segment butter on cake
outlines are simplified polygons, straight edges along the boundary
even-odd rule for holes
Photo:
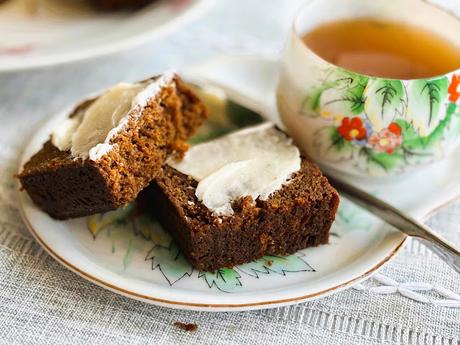
[[[167,156],[173,152],[183,153],[187,147],[185,142],[194,132],[207,116],[206,108],[186,84],[172,71],[135,84],[122,83],[115,86],[97,98],[83,102],[73,111],[67,119],[56,128],[41,150],[34,155],[25,165],[18,177],[23,187],[37,205],[54,218],[61,219],[84,216],[113,210],[135,199],[138,194],[153,179],[159,174]]]
[[[190,148],[181,161],[169,159],[163,171],[141,195],[143,206],[150,208],[166,230],[170,232],[189,261],[196,269],[208,271],[240,264],[268,255],[284,255],[309,247],[327,243],[330,229],[335,217],[339,202],[338,194],[323,175],[315,164],[302,157],[298,149],[286,135],[270,124],[264,124],[228,135]]]

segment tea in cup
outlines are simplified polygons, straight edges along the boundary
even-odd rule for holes
[[[360,176],[391,176],[408,172],[441,159],[457,145],[460,133],[460,20],[451,14],[422,0],[389,1],[385,0],[312,0],[303,7],[294,22],[281,64],[277,98],[277,105],[283,123],[301,148],[323,167]]]

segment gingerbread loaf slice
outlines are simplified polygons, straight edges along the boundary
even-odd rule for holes
[[[60,219],[84,216],[113,210],[135,199],[138,194],[153,179],[159,174],[167,156],[173,152],[183,152],[187,147],[185,142],[207,116],[205,107],[186,84],[172,71],[160,76],[134,84],[118,84],[99,97],[80,104],[65,121],[58,126],[40,151],[35,154],[24,166],[22,172],[18,175],[20,182],[33,201],[53,218]]]
[[[338,194],[323,175],[315,164],[300,156],[297,161],[300,165],[293,164],[291,170],[284,170],[288,180],[280,179],[267,189],[262,182],[260,192],[254,192],[258,187],[249,187],[247,193],[253,195],[245,195],[248,183],[253,181],[253,186],[259,184],[251,178],[246,178],[253,173],[256,179],[265,180],[265,174],[260,168],[270,170],[277,155],[266,154],[266,164],[257,164],[257,159],[265,155],[264,150],[275,150],[274,145],[279,145],[280,138],[275,138],[271,144],[261,141],[252,143],[259,147],[253,161],[250,153],[241,151],[237,154],[231,152],[232,145],[227,142],[223,145],[228,151],[221,151],[214,146],[209,149],[209,155],[199,150],[194,154],[194,147],[184,157],[185,167],[179,163],[164,167],[163,171],[141,195],[142,204],[146,205],[173,237],[192,265],[199,270],[210,271],[224,267],[229,267],[251,261],[266,255],[286,255],[308,247],[317,246],[328,242],[330,228],[334,220],[339,202]],[[220,161],[220,154],[234,156],[230,161],[213,166],[208,159],[211,155]],[[194,171],[187,173],[187,167],[201,162],[206,172],[200,176],[201,172]],[[234,136],[235,141],[241,141],[241,148],[251,152],[251,142]],[[279,157],[280,167],[277,171],[282,171],[294,160]],[[226,196],[230,198],[230,210],[224,203]],[[284,149],[279,151],[287,158],[291,154]],[[252,165],[256,170],[246,169]]]

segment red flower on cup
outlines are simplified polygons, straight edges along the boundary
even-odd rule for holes
[[[340,126],[338,128],[338,133],[344,138],[348,141],[357,140],[361,140],[366,138],[366,129],[364,126],[363,122],[360,117],[355,117],[351,119],[349,117],[345,117],[342,121]]]
[[[401,129],[399,125],[395,123],[392,123],[386,128],[377,133],[374,133],[369,137],[368,144],[375,150],[379,152],[384,152],[390,154],[392,154],[396,148],[402,144],[402,140]]]
[[[452,78],[451,84],[449,85],[448,92],[450,96],[449,97],[449,101],[453,103],[455,103],[459,100],[460,96],[460,73],[459,75],[455,75],[455,73]]]

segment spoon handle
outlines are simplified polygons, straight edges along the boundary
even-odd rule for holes
[[[344,181],[328,175],[327,177],[332,185],[341,193],[357,204],[409,236],[419,239],[432,251],[458,273],[460,274],[460,250],[443,238],[435,233],[428,227],[383,201]]]

